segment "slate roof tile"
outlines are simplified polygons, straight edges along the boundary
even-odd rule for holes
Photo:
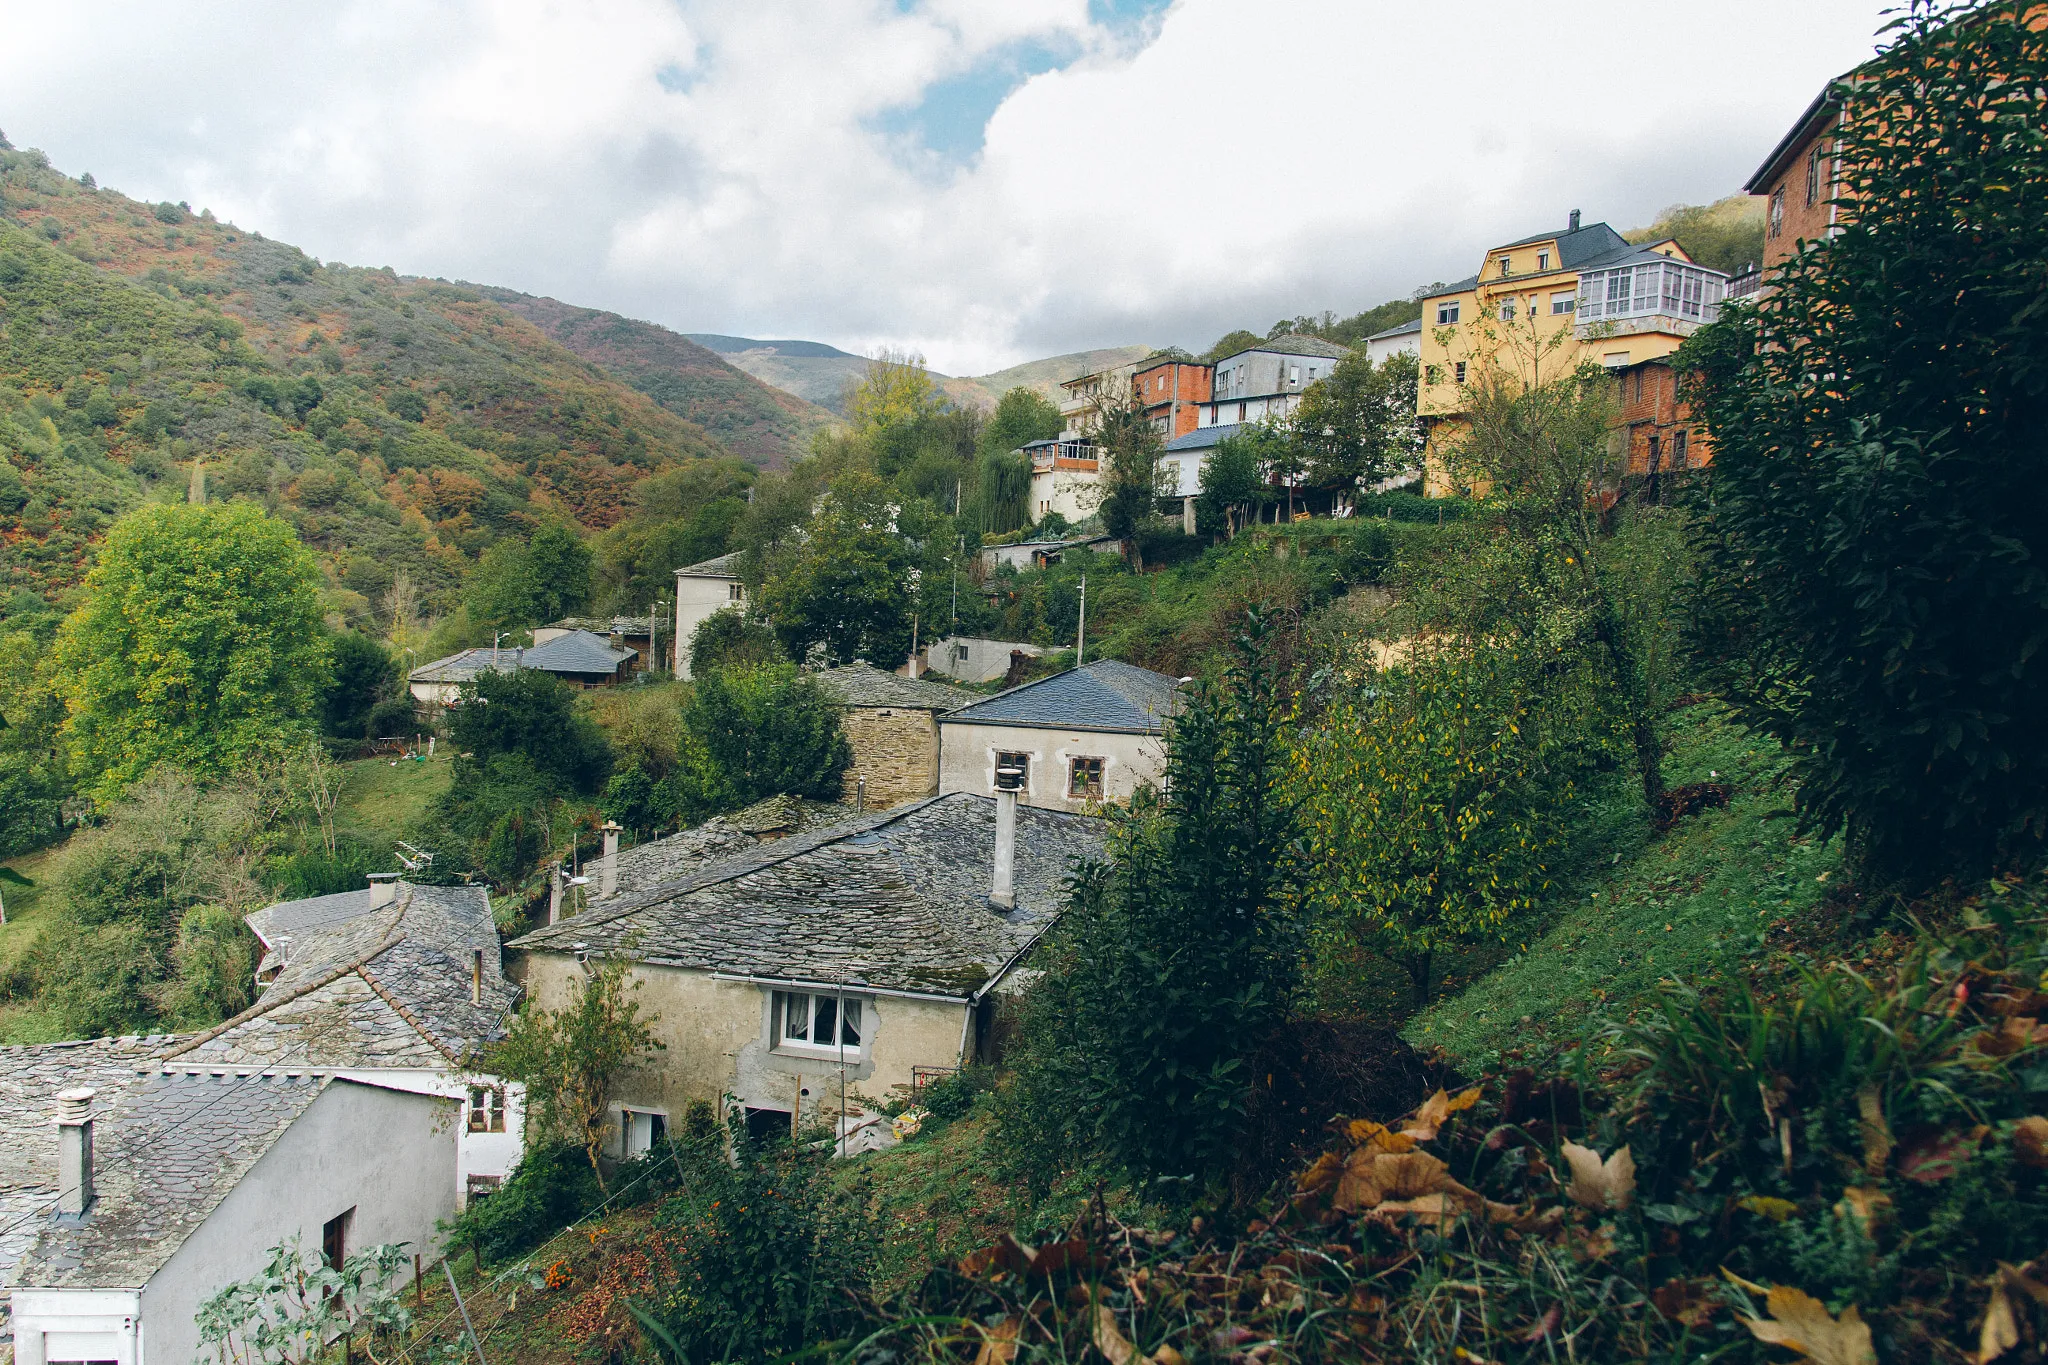
[[[983,694],[921,679],[912,679],[887,672],[865,662],[858,662],[817,673],[816,679],[821,688],[840,705],[855,707],[883,707],[937,711],[949,711],[982,699]]]
[[[1120,661],[1103,660],[1016,687],[941,717],[940,724],[990,724],[1043,728],[1160,734],[1174,708],[1177,679]]]

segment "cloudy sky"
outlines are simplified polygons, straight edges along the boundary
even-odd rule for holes
[[[943,372],[973,373],[1064,350],[1138,342],[1203,347],[1226,329],[1327,308],[1346,312],[1474,271],[1486,245],[1562,223],[1573,207],[1627,229],[1674,202],[1706,202],[1735,190],[1828,77],[1868,55],[1887,0],[1719,0],[1710,7],[1593,0],[1536,5],[1479,0],[753,0],[325,0],[316,6],[193,0],[0,0],[0,127],[16,145],[43,147],[59,167],[148,200],[180,199],[329,259],[512,286],[696,331],[919,349]]]

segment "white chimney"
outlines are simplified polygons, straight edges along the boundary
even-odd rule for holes
[[[58,1212],[63,1215],[83,1215],[94,1202],[93,1170],[93,1122],[90,1111],[95,1092],[92,1088],[75,1088],[58,1092]]]
[[[604,835],[604,849],[600,882],[600,899],[608,899],[617,893],[617,868],[619,845],[619,837],[623,827],[614,821],[607,821],[601,828]]]
[[[397,885],[401,874],[396,872],[378,872],[368,874],[371,909],[379,908],[393,903],[397,894]]]
[[[1014,875],[1015,859],[1017,795],[1025,775],[1022,768],[1004,766],[996,769],[996,825],[991,902],[1005,909],[1015,908]]]

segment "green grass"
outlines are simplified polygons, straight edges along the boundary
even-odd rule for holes
[[[416,840],[434,801],[448,788],[452,776],[450,760],[443,755],[424,762],[383,757],[360,760],[346,764],[347,779],[336,820],[337,832],[357,836],[384,850],[396,839]]]
[[[1728,807],[1682,821],[1669,832],[1612,852],[1608,869],[1579,878],[1573,894],[1526,944],[1453,996],[1440,999],[1408,1022],[1402,1032],[1418,1046],[1441,1046],[1467,1067],[1497,1064],[1512,1053],[1537,1051],[1578,1036],[1597,1013],[1621,1013],[1668,982],[1701,983],[1717,975],[1756,970],[1773,929],[1805,918],[1818,908],[1842,865],[1839,844],[1798,837],[1789,816],[1790,790],[1780,781],[1785,761],[1771,741],[1743,733],[1710,704],[1674,715],[1666,781],[1674,787],[1718,777],[1737,788]]]
[[[0,926],[0,974],[8,970],[36,943],[53,911],[57,897],[50,881],[59,849],[53,848],[7,860],[4,864],[37,884],[30,888],[0,883],[0,899],[4,899],[6,923]],[[31,1003],[0,1005],[0,1045],[53,1041],[69,1036],[52,1016]]]

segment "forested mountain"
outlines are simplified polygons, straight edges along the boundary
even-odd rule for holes
[[[519,314],[575,354],[600,366],[671,411],[707,429],[735,455],[777,468],[808,448],[811,434],[834,419],[832,413],[798,395],[767,383],[723,360],[714,349],[659,325],[504,289],[484,289],[485,296]],[[831,348],[809,343],[835,355],[844,355]]]
[[[626,517],[637,481],[682,463],[728,453],[717,437],[562,346],[481,289],[312,259],[297,249],[169,203],[149,205],[58,173],[40,152],[16,150],[0,139],[0,587],[54,598],[83,576],[88,545],[116,515],[144,501],[183,497],[199,465],[211,497],[251,496],[291,520],[328,572],[335,611],[361,622],[402,571],[429,606],[447,601],[467,568],[496,539],[563,517],[600,529]],[[743,396],[750,381],[732,371],[728,391]]]

